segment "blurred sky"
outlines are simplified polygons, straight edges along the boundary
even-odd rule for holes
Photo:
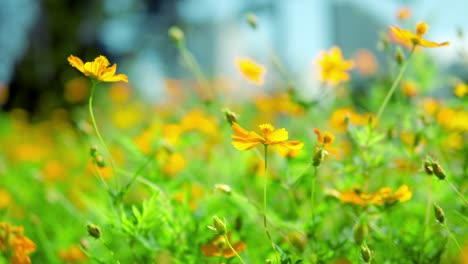
[[[444,67],[457,60],[456,46],[467,45],[455,41],[457,27],[468,32],[468,0],[415,0],[411,1],[383,0],[205,0],[154,1],[134,0],[103,0],[102,13],[97,13],[100,18],[91,20],[83,19],[82,27],[95,35],[107,56],[119,59],[119,70],[127,72],[133,85],[137,87],[145,87],[146,97],[155,99],[161,96],[161,87],[164,77],[180,77],[186,75],[177,59],[177,54],[167,36],[167,27],[174,23],[179,25],[185,32],[188,45],[203,68],[207,70],[211,76],[222,75],[239,78],[233,60],[239,56],[247,56],[267,65],[271,63],[271,50],[275,50],[290,72],[298,79],[310,79],[314,62],[320,50],[328,49],[333,45],[339,45],[344,50],[345,56],[350,57],[357,48],[366,48],[377,52],[376,47],[380,31],[397,22],[395,15],[399,7],[406,6],[412,10],[411,20],[406,24],[412,28],[419,20],[425,20],[431,26],[427,38],[436,41],[452,41],[452,46],[431,51]],[[35,40],[30,37],[37,24],[44,2],[36,0],[0,0],[0,82],[8,84],[15,76],[15,67],[22,59],[27,49]],[[243,16],[248,12],[252,12],[259,17],[259,32],[252,31],[245,21]],[[64,51],[63,57],[65,62],[69,51]]]

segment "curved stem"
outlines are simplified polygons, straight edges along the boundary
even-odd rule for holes
[[[239,254],[233,247],[230,242],[227,236],[227,234],[225,234],[223,235],[226,242],[229,247],[235,254],[242,264],[246,264],[245,263],[243,259]]]
[[[468,201],[464,198],[463,194],[461,193],[460,192],[450,181],[447,180],[449,179],[445,179],[445,180],[447,183],[454,191],[461,199],[465,204],[466,207],[468,205]]]
[[[383,113],[384,110],[390,99],[397,87],[408,65],[409,60],[414,51],[414,50],[416,46],[414,45],[411,50],[407,58],[404,62],[398,74],[384,100],[379,109],[377,113],[376,119],[376,123],[380,118]]]
[[[93,108],[93,100],[95,88],[99,81],[95,80],[91,80],[92,83],[90,95],[88,104],[89,110],[90,115],[93,127],[98,138],[100,142],[104,147],[106,150],[108,154],[111,165],[115,179],[116,179],[116,186],[118,190],[119,188],[119,183],[114,162],[110,151],[103,139],[98,128],[94,115]]]
[[[268,228],[267,221],[267,174],[268,162],[267,155],[268,145],[264,145],[264,186],[263,205],[264,227],[268,238],[270,241],[274,251],[276,258],[279,264],[279,262],[280,258],[279,258],[277,250],[275,245],[271,237],[271,235]]]
[[[449,236],[454,242],[456,245],[459,251],[460,250],[461,252],[461,247],[453,233],[451,232],[446,223],[444,223],[442,224],[445,229],[447,232]]]

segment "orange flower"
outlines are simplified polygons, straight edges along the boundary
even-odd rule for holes
[[[63,261],[67,263],[75,263],[87,260],[87,257],[79,247],[75,245],[73,245],[69,248],[60,250],[58,254],[58,257]]]
[[[356,52],[354,60],[355,61],[357,70],[361,75],[366,76],[370,76],[376,72],[378,67],[377,59],[371,51],[366,49],[360,49]]]
[[[419,22],[416,27],[416,34],[415,34],[409,30],[403,29],[398,28],[400,27],[394,26],[390,26],[389,28],[394,37],[396,41],[406,46],[412,47],[415,46],[430,47],[428,48],[446,46],[450,44],[449,42],[445,42],[439,43],[429,41],[422,38],[427,31],[429,27],[425,22]]]
[[[322,135],[322,133],[319,129],[315,128],[314,128],[313,132],[317,135],[317,139],[318,141],[316,147],[316,152],[319,148],[324,150],[328,153],[335,155],[338,159],[340,157],[339,152],[335,149],[331,148],[331,144],[333,143],[335,139],[334,135],[327,131]]]
[[[223,235],[218,235],[207,244],[201,246],[201,250],[204,256],[210,257],[217,256],[221,256],[225,258],[231,258],[237,255],[235,253],[232,249],[230,249]],[[233,244],[231,243],[232,247],[234,248],[237,253],[241,253],[242,251],[246,249],[247,245],[244,242],[240,241]],[[231,241],[231,233],[229,231],[227,235],[229,242]]]
[[[28,238],[24,236],[17,236],[13,238],[12,245],[13,254],[11,255],[10,260],[12,264],[30,264],[31,260],[28,255],[35,251],[36,247],[35,243]]]
[[[398,20],[403,21],[408,20],[410,18],[411,14],[411,9],[407,7],[402,7],[397,11],[397,15]]]
[[[241,127],[235,122],[232,124],[232,128],[235,135],[230,136],[233,139],[232,144],[236,149],[241,150],[247,150],[253,148],[259,144],[270,145],[276,145],[280,148],[290,149],[292,150],[297,149],[295,150],[303,148],[303,143],[296,141],[288,141],[288,132],[284,128],[276,129],[270,124],[263,124],[259,126],[263,136],[260,135],[253,131],[248,131]]]
[[[246,79],[248,81],[254,84],[259,86],[263,85],[264,81],[264,78],[266,71],[265,67],[248,58],[238,58],[237,60],[236,58],[236,63],[241,73]]]
[[[349,81],[350,77],[347,71],[351,70],[354,66],[354,63],[351,61],[345,61],[342,56],[340,48],[336,47],[332,47],[329,52],[322,52],[320,57],[318,63],[321,68],[321,74],[320,79],[322,82],[326,82],[334,85],[338,84],[343,81]]]
[[[415,82],[407,80],[403,81],[402,80],[401,88],[402,86],[402,91],[405,96],[409,98],[416,96],[418,93],[418,86]]]
[[[115,63],[110,67],[108,67],[110,64],[108,60],[105,56],[100,56],[94,59],[94,61],[90,62],[83,63],[81,59],[75,56],[71,55],[67,58],[71,66],[77,69],[85,75],[93,79],[104,82],[120,82],[118,81],[128,82],[128,77],[124,74],[115,74],[117,65]]]

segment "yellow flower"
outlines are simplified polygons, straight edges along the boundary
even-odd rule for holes
[[[460,98],[464,97],[464,96],[468,95],[468,85],[462,82],[458,82],[460,83],[457,83],[453,90],[455,95]]]
[[[112,66],[108,67],[110,64],[108,60],[105,56],[100,56],[94,59],[94,61],[90,62],[83,63],[81,59],[75,56],[71,55],[67,58],[71,66],[77,69],[85,75],[93,79],[104,82],[120,82],[118,81],[128,82],[128,77],[124,74],[115,74],[117,65],[113,64]]]
[[[270,124],[263,124],[259,126],[263,136],[260,135],[253,131],[248,131],[241,127],[236,123],[232,123],[232,128],[235,135],[230,136],[233,139],[232,144],[236,149],[241,150],[247,150],[253,148],[259,144],[270,145],[276,145],[280,148],[290,149],[295,150],[303,148],[303,143],[296,141],[288,141],[288,132],[284,128],[276,129]]]
[[[342,108],[339,108],[334,111],[331,116],[329,121],[330,125],[334,130],[339,131],[346,131],[346,123],[345,119],[348,119],[349,123],[356,126],[364,125],[368,124],[369,120],[375,120],[375,116],[371,113],[361,114],[357,112],[351,107],[346,107]]]
[[[411,199],[412,198],[413,190],[406,185],[402,185],[392,195],[392,189],[388,187],[384,187],[373,193],[366,193],[361,191],[359,187],[351,190],[347,191],[340,192],[336,190],[329,191],[329,195],[336,197],[344,203],[348,203],[365,207],[369,205],[375,205],[379,206],[388,205],[392,205],[398,202],[402,203]]]
[[[401,85],[403,94],[407,97],[410,98],[416,96],[418,93],[418,86],[415,82],[407,80],[403,80]]]
[[[439,43],[433,42],[423,39],[423,36],[427,31],[429,27],[425,22],[419,22],[416,27],[416,34],[409,30],[403,29],[398,28],[400,27],[394,26],[389,27],[392,34],[396,41],[406,46],[411,46],[409,47],[417,46],[428,47],[432,48],[433,47],[437,47],[446,46],[450,44],[449,42],[445,42]]]
[[[64,88],[64,97],[67,102],[74,103],[79,103],[85,101],[87,97],[88,98],[90,90],[90,86],[89,81],[87,78],[83,77],[79,77],[71,80],[67,82]]]
[[[7,222],[0,222],[0,251],[6,251],[11,252],[10,259],[10,263],[15,264],[30,264],[31,260],[29,254],[33,253],[36,249],[35,243],[28,238],[23,234],[24,230],[22,226],[13,226]]]
[[[12,201],[13,200],[11,194],[6,190],[8,189],[0,188],[0,210],[6,209],[7,208],[11,205]]]
[[[266,71],[265,67],[248,58],[238,58],[237,60],[236,58],[236,63],[241,73],[246,79],[248,81],[254,84],[259,86],[263,85],[264,81],[264,78]]]
[[[204,256],[210,257],[217,256],[221,256],[225,258],[231,258],[237,255],[235,253],[232,249],[230,249],[223,235],[218,235],[207,244],[202,245],[200,248]],[[232,246],[238,254],[239,253],[246,249],[247,245],[244,242],[240,241],[232,244]],[[231,233],[229,231],[227,235],[229,242],[231,239]]]
[[[318,63],[321,68],[321,74],[320,79],[322,82],[326,82],[335,85],[339,84],[340,82],[347,81],[351,78],[347,71],[351,70],[354,66],[354,63],[351,61],[345,61],[342,56],[340,48],[336,47],[332,47],[329,52],[322,52],[320,57]]]

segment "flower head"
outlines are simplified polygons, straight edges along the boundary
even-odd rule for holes
[[[297,150],[303,148],[303,143],[298,141],[288,141],[288,132],[284,128],[276,129],[270,124],[263,124],[259,126],[262,133],[262,136],[253,131],[248,131],[243,128],[236,123],[232,123],[232,127],[234,134],[230,137],[233,139],[232,143],[235,148],[239,150],[247,150],[252,148],[260,144],[269,145],[275,145],[279,148],[290,149],[295,149]]]
[[[93,60],[95,61],[83,63],[81,59],[75,56],[71,55],[67,58],[71,66],[77,69],[85,75],[93,79],[104,82],[120,82],[118,81],[128,82],[128,77],[124,74],[115,74],[117,65],[115,64],[109,67],[110,63],[106,57],[101,55]]]
[[[413,190],[406,185],[401,185],[393,194],[391,188],[387,187],[380,188],[380,189],[372,193],[368,193],[364,192],[358,187],[351,190],[340,192],[336,190],[332,190],[328,193],[337,198],[343,202],[365,207],[371,205],[375,205],[380,206],[389,205],[387,206],[393,205],[399,202],[401,203],[409,200],[412,198]]]
[[[207,244],[202,245],[200,249],[205,256],[210,257],[217,256],[221,256],[225,258],[231,258],[237,255],[233,250],[229,248],[228,244],[223,235],[218,235]],[[231,243],[236,252],[239,253],[246,249],[247,245],[244,242],[240,241],[233,244]],[[228,231],[227,236],[229,241],[231,241],[231,233]]]
[[[321,72],[320,81],[327,82],[333,85],[338,84],[343,81],[348,81],[350,78],[348,71],[354,67],[354,63],[351,61],[347,61],[343,59],[342,54],[340,48],[336,47],[332,47],[329,52],[322,52],[321,56],[318,61],[318,63],[321,68]]]
[[[398,20],[403,21],[408,20],[411,16],[411,9],[407,7],[401,7],[397,12],[396,16]]]
[[[319,129],[316,128],[312,131],[317,135],[317,139],[316,150],[317,151],[320,149],[326,151],[326,153],[329,153],[335,155],[338,159],[339,157],[339,153],[335,148],[334,150],[331,146],[335,139],[334,135],[327,131],[323,134],[322,133]]]
[[[430,47],[428,48],[446,46],[450,44],[449,42],[445,42],[439,43],[434,42],[423,39],[423,35],[425,35],[429,27],[425,22],[419,22],[416,27],[416,34],[409,30],[403,29],[398,28],[400,27],[394,26],[389,26],[390,30],[395,40],[405,46],[411,47],[415,46]]]
[[[263,85],[266,71],[265,67],[248,58],[238,58],[237,60],[236,58],[236,63],[241,73],[245,78],[248,81],[254,84],[259,86]]]

